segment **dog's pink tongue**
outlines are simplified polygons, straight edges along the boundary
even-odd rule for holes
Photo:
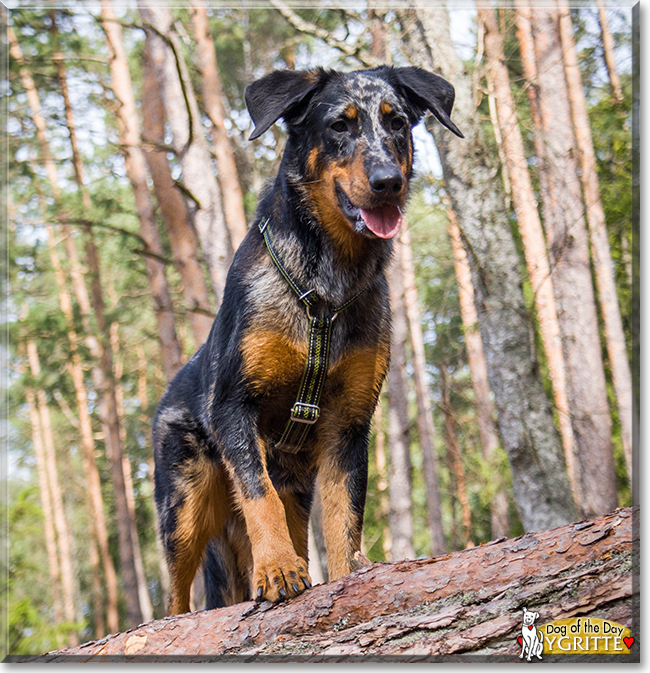
[[[373,209],[360,209],[360,214],[369,230],[378,236],[386,239],[394,237],[399,231],[402,223],[402,215],[398,207],[391,205],[385,205],[381,207]]]

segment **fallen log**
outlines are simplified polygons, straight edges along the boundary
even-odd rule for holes
[[[638,624],[638,508],[618,509],[610,515],[510,539],[500,539],[481,546],[430,559],[365,565],[339,581],[316,586],[290,601],[279,604],[246,602],[226,608],[170,617],[75,647],[21,661],[197,661],[222,660],[250,661],[369,661],[380,656],[382,661],[469,660],[473,658],[512,661],[519,657],[523,607],[539,612],[539,623],[579,616],[610,620],[634,630]],[[545,660],[577,661],[577,655],[545,655]],[[639,645],[628,654],[615,660],[639,661]],[[589,661],[603,660],[601,655],[584,655]]]

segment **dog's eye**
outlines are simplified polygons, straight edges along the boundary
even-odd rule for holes
[[[331,125],[331,127],[335,132],[340,133],[346,132],[348,129],[346,122],[342,120],[338,120]]]
[[[401,130],[404,126],[404,120],[400,117],[396,117],[392,119],[391,124],[391,129],[395,131],[397,131]]]

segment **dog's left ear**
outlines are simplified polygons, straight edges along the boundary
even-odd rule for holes
[[[409,102],[413,106],[417,120],[423,116],[426,110],[430,110],[440,123],[459,137],[464,138],[462,133],[450,118],[455,98],[454,87],[443,78],[418,67],[401,67],[392,69],[389,74],[389,78],[394,80],[393,85],[397,84]]]
[[[310,94],[323,85],[329,74],[323,69],[319,69],[299,71],[291,70],[281,70],[275,71],[254,82],[247,87],[244,94],[246,103],[250,115],[256,127],[248,140],[253,140],[259,137],[275,123],[278,119],[295,113]]]

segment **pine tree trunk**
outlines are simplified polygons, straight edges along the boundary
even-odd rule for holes
[[[214,44],[210,30],[205,2],[202,0],[190,9],[192,17],[197,51],[202,78],[203,97],[205,109],[212,123],[211,131],[218,172],[218,181],[221,188],[224,214],[229,231],[233,247],[235,251],[247,233],[246,217],[243,204],[243,197],[236,166],[234,154],[224,123],[225,114],[223,107],[221,86]]]
[[[437,458],[434,440],[435,435],[430,395],[427,384],[425,350],[420,320],[421,312],[418,299],[409,229],[404,222],[398,248],[401,253],[401,259],[404,282],[404,302],[409,325],[409,333],[412,350],[412,359],[418,411],[417,419],[426,489],[428,521],[431,535],[431,555],[435,556],[445,553],[446,545],[443,531],[440,504],[438,471],[436,466]]]
[[[449,34],[449,18],[446,9],[433,9],[418,2],[415,25],[409,25],[410,16],[399,12],[412,51],[411,62],[438,73],[454,84],[456,90],[455,119],[466,139],[458,139],[434,122],[431,129],[440,155],[445,181],[459,224],[472,269],[475,300],[491,386],[494,393],[501,438],[512,467],[514,494],[525,530],[538,530],[562,524],[575,518],[575,509],[566,470],[562,447],[554,427],[551,408],[542,384],[530,342],[531,320],[525,307],[519,261],[503,199],[472,100],[472,82],[455,50]]]
[[[619,77],[617,71],[614,50],[614,41],[609,28],[609,23],[607,15],[607,7],[604,0],[596,0],[598,7],[605,62],[614,97],[619,104],[623,101],[623,96]]]
[[[406,344],[408,329],[404,301],[404,287],[402,270],[398,254],[391,265],[388,276],[392,317],[392,335],[390,368],[388,376],[388,392],[389,402],[388,417],[389,473],[388,485],[389,495],[389,519],[392,543],[391,561],[414,558],[411,492],[410,427],[408,404],[408,385],[406,373]]]
[[[617,505],[617,492],[611,441],[611,420],[607,397],[589,255],[587,228],[585,224],[573,128],[560,39],[557,10],[533,9],[532,15],[548,195],[544,200],[544,221],[551,261],[553,282],[567,375],[567,392],[576,446],[576,470],[579,476],[580,506],[586,516],[612,511]]]
[[[138,593],[142,614],[143,621],[147,622],[153,620],[153,610],[149,594],[139,541],[136,521],[135,494],[130,461],[126,454],[122,454],[122,468],[124,476],[125,490],[130,517],[131,537],[133,545],[133,552],[138,588]],[[120,420],[122,445],[126,444],[126,429],[124,423],[124,397],[121,382],[123,371],[123,366],[120,357],[119,334],[119,325],[116,321],[110,325],[110,342],[113,358],[117,412]]]
[[[387,466],[385,442],[386,436],[383,425],[384,414],[383,401],[383,395],[381,393],[374,413],[375,437],[375,463],[379,477],[377,484],[377,489],[379,496],[379,510],[380,516],[383,520],[387,520],[390,511],[389,504],[389,499],[386,493],[388,487],[387,474]],[[391,557],[392,542],[390,529],[390,525],[386,525],[383,530],[383,547],[384,557],[387,559]]]
[[[503,148],[512,186],[512,198],[522,239],[530,282],[532,287],[539,326],[553,389],[554,400],[558,415],[568,473],[575,502],[580,503],[574,439],[567,394],[567,385],[558,318],[542,226],[529,173],[505,59],[503,45],[503,36],[499,33],[493,10],[488,7],[477,7],[478,14],[485,26],[485,52],[487,60],[486,76],[494,86],[496,101],[497,118],[503,140]]]
[[[471,513],[467,489],[467,482],[457,435],[457,430],[450,399],[450,393],[445,364],[439,364],[440,373],[439,380],[440,384],[441,400],[439,405],[443,415],[446,441],[451,466],[455,479],[457,498],[459,502],[461,511],[461,525],[460,536],[463,548],[475,546],[471,540]]]
[[[149,54],[150,37],[146,39],[143,64],[143,85],[141,102],[143,115],[143,139],[145,143],[145,152],[162,218],[169,237],[174,263],[181,277],[183,293],[188,312],[196,350],[207,340],[213,321],[213,314],[195,233],[184,201],[173,180],[168,160],[164,151],[154,149],[164,143],[165,112]]]
[[[314,545],[317,551],[317,557],[310,561],[310,574],[313,567],[318,563],[318,574],[322,577],[323,581],[327,581],[328,576],[326,547],[322,523],[322,504],[319,485],[317,483],[314,488],[314,492],[310,517],[310,528],[313,535],[313,539]],[[316,580],[312,573],[312,579]]]
[[[469,263],[462,243],[455,212],[449,207],[448,212],[449,221],[448,230],[450,235],[454,260],[455,273],[458,286],[459,300],[470,372],[475,398],[477,421],[484,456],[490,467],[490,471],[496,472],[492,480],[497,480],[496,467],[494,463],[495,452],[500,444],[497,427],[494,417],[494,409],[490,396],[487,367],[481,337],[478,326],[478,318],[474,302],[474,294]],[[491,484],[493,495],[491,499],[491,526],[492,538],[507,537],[509,533],[508,503],[506,494],[501,483]]]
[[[173,308],[165,274],[164,262],[162,258],[162,247],[147,182],[148,175],[146,163],[141,146],[140,128],[126,54],[122,43],[121,26],[116,20],[111,0],[102,0],[101,7],[104,29],[110,53],[111,85],[118,102],[117,113],[119,125],[119,135],[125,160],[126,171],[134,193],[137,212],[140,224],[140,233],[145,245],[146,265],[161,344],[163,362],[167,378],[170,381],[181,366],[181,348],[177,338]]]
[[[605,216],[600,196],[596,162],[589,120],[576,51],[570,14],[566,5],[559,8],[560,16],[560,33],[574,129],[579,152],[582,186],[591,245],[592,259],[598,291],[598,299],[605,330],[605,336],[618,408],[619,420],[628,476],[631,484],[632,456],[632,389],[630,369],[617,294]]]
[[[63,599],[63,611],[66,621],[73,623],[77,621],[76,616],[74,594],[74,573],[72,561],[72,538],[65,513],[64,503],[57,470],[55,445],[50,415],[45,392],[40,389],[36,391],[36,396],[43,442],[43,454],[48,483],[51,494],[52,511],[59,549]],[[28,341],[27,346],[27,354],[32,375],[37,379],[40,375],[40,363],[36,345],[34,341]],[[76,634],[71,631],[69,639],[72,644],[79,643]]]
[[[53,518],[53,511],[45,455],[45,451],[38,409],[34,393],[31,388],[25,386],[25,396],[28,406],[32,432],[32,437],[43,513],[44,523],[44,534],[52,595],[52,603],[54,607],[56,623],[60,623],[62,619],[62,609],[60,591],[61,579],[55,535],[55,528]]]
[[[107,623],[109,631],[115,632],[119,631],[118,597],[118,583],[115,568],[110,554],[100,477],[95,458],[95,445],[91,419],[88,409],[88,398],[84,381],[82,365],[77,345],[78,339],[74,327],[71,298],[65,286],[65,277],[55,248],[53,228],[48,225],[48,231],[51,259],[59,294],[59,302],[67,323],[68,339],[71,355],[68,367],[74,386],[77,403],[81,441],[83,452],[83,465],[85,478],[92,504],[92,513],[102,560],[107,588]]]
[[[210,274],[217,305],[221,303],[227,273],[232,260],[233,248],[223,213],[220,190],[215,176],[191,82],[172,27],[171,11],[165,6],[144,5],[140,3],[140,14],[148,27],[149,51],[162,95],[167,118],[173,137],[172,145],[182,168],[182,179],[183,185],[192,198],[194,224]]]

